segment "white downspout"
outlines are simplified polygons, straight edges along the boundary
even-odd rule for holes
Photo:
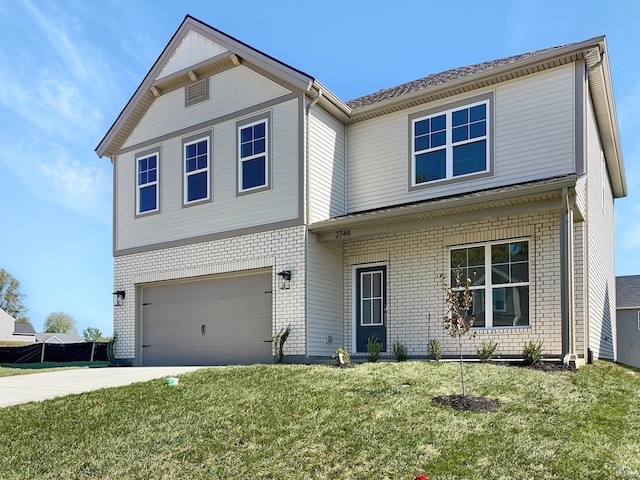
[[[569,352],[563,357],[563,362],[566,366],[572,363],[578,368],[578,357],[575,351],[575,326],[574,271],[574,237],[573,233],[574,219],[574,212],[572,203],[569,198],[568,187],[563,187],[563,196],[565,212],[567,215],[567,278],[568,313],[569,331]]]
[[[310,180],[310,113],[313,106],[322,98],[323,94],[322,90],[318,89],[318,95],[307,105],[305,114],[306,122],[306,137],[305,160],[306,166],[305,170],[306,180],[305,185],[306,193],[305,191],[306,211],[306,223],[308,226],[311,222],[311,203]]]

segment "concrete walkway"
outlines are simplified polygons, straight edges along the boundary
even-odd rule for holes
[[[122,386],[181,374],[203,368],[196,366],[185,366],[181,367],[119,367],[87,368],[20,375],[8,377],[0,377],[0,408],[18,404],[44,400],[71,394],[77,394],[98,389]]]

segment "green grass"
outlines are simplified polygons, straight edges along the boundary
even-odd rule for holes
[[[38,373],[42,373],[43,371],[64,370],[82,368],[99,368],[108,366],[110,362],[105,361],[103,362],[53,362],[35,363],[13,364],[4,364],[0,363],[0,377]]]
[[[46,479],[411,479],[420,473],[432,479],[628,479],[640,477],[640,408],[640,371],[604,362],[572,372],[547,372],[485,364],[466,365],[467,394],[499,399],[503,406],[496,412],[480,413],[455,411],[429,401],[434,395],[459,393],[458,364],[449,362],[366,363],[354,369],[336,369],[323,366],[280,365],[205,369],[181,376],[179,385],[170,388],[161,380],[0,409],[0,454],[3,479],[33,478]]]

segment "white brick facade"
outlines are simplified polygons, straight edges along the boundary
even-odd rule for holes
[[[116,345],[116,358],[133,360],[136,355],[136,348],[140,342],[136,337],[139,320],[135,316],[138,309],[137,286],[158,282],[191,279],[218,274],[272,267],[273,287],[272,317],[274,334],[282,327],[291,326],[291,333],[285,345],[285,355],[306,355],[305,287],[306,281],[305,252],[305,226],[300,226],[212,241],[115,257],[114,274],[115,289],[127,291],[124,305],[114,308],[114,329],[118,339]],[[277,271],[288,270],[292,272],[291,287],[287,290],[280,290],[277,285]]]
[[[490,330],[477,329],[475,338],[468,337],[464,343],[464,354],[475,356],[477,347],[482,340],[492,338],[498,342],[498,354],[519,356],[526,341],[543,339],[545,355],[558,357],[562,353],[560,240],[560,214],[557,210],[544,213],[515,215],[484,221],[459,223],[448,226],[440,226],[347,241],[344,246],[345,304],[345,337],[347,346],[351,346],[353,325],[353,269],[355,265],[379,262],[387,262],[387,342],[390,346],[397,338],[407,347],[409,355],[426,355],[429,339],[441,340],[444,355],[457,355],[457,343],[442,329],[442,318],[445,312],[445,298],[439,275],[448,272],[449,246],[525,238],[530,241],[530,327],[498,328]]]

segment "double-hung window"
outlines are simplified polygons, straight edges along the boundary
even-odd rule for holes
[[[411,119],[411,186],[416,187],[439,181],[454,179],[465,176],[490,172],[491,167],[490,142],[491,103],[490,96],[484,96],[465,104],[459,104],[447,110],[414,115]]]
[[[456,286],[455,272],[460,267],[463,279],[471,279],[470,289],[473,301],[469,314],[474,317],[474,328],[518,327],[530,325],[529,310],[529,260],[529,240],[517,240],[506,242],[500,242],[450,249],[451,286]]]
[[[153,151],[144,153],[136,156],[136,214],[146,214],[159,211],[159,187],[158,183],[159,175],[159,151]]]
[[[237,188],[239,193],[261,190],[269,187],[269,117],[264,117],[257,120],[251,121],[247,123],[239,123],[237,127],[238,131],[238,173],[237,178],[238,184]]]
[[[210,190],[211,160],[210,150],[211,148],[210,135],[205,135],[183,140],[183,165],[184,170],[183,193],[184,197],[183,202],[187,205],[204,201],[210,200],[211,196]]]

